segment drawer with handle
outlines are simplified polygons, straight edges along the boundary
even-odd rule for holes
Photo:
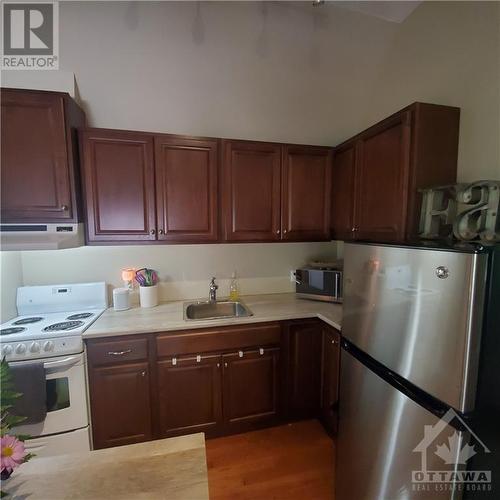
[[[280,343],[281,327],[280,323],[265,323],[261,324],[236,326],[201,330],[175,332],[158,335],[156,339],[158,357],[162,357],[174,355],[181,355],[196,354],[203,352],[225,351],[258,346],[266,346]]]
[[[87,348],[88,359],[90,364],[94,366],[101,365],[113,364],[122,362],[148,360],[148,339],[144,337],[139,338],[135,337],[128,339],[116,339],[93,341],[88,341]]]

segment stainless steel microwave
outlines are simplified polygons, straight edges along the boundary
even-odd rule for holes
[[[297,297],[303,298],[331,302],[342,303],[342,272],[341,270],[311,268],[303,268],[295,270],[296,290]]]

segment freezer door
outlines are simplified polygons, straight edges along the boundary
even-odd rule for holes
[[[461,446],[463,435],[447,424],[431,442],[433,429],[429,427],[426,434],[424,426],[435,426],[439,419],[389,384],[344,350],[341,359],[341,384],[335,482],[336,486],[336,500],[433,500],[461,498],[461,490],[453,491],[453,483],[443,487],[443,483],[428,483],[412,482],[414,474],[423,471],[456,471],[456,465],[446,465],[444,460],[435,453],[437,445],[448,444],[448,438],[456,432]],[[425,434],[431,443],[426,447]]]
[[[474,403],[488,255],[484,254],[463,253],[433,249],[355,244],[346,244],[344,266],[344,300],[342,334],[357,347],[387,367],[438,399],[463,412],[472,411]]]

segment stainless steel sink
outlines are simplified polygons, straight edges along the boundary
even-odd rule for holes
[[[184,303],[184,320],[202,320],[228,318],[245,317],[252,316],[253,314],[247,306],[242,301],[218,301],[214,302],[206,301],[200,301],[196,302]]]

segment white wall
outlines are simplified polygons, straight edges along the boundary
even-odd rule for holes
[[[496,2],[423,2],[401,25],[328,4],[316,8],[307,2],[61,2],[60,23],[61,69],[73,72],[91,124],[95,126],[231,137],[334,145],[391,113],[416,100],[459,106],[462,110],[458,176],[463,181],[500,177],[500,41],[500,4]]]
[[[122,286],[121,268],[132,267],[138,269],[146,266],[155,269],[159,272],[161,281],[161,297],[166,300],[190,299],[208,296],[208,288],[210,277],[216,276],[220,285],[219,294],[223,296],[229,294],[229,282],[233,271],[237,272],[242,294],[275,293],[293,291],[294,285],[289,278],[289,272],[313,259],[336,259],[336,244],[328,242],[319,243],[247,244],[194,245],[99,247],[84,247],[73,249],[50,251],[21,251],[22,267],[25,285],[95,281],[104,281],[114,286]]]
[[[1,307],[0,314],[0,324],[17,315],[16,312],[16,289],[23,284],[21,252],[0,251],[0,303]]]

